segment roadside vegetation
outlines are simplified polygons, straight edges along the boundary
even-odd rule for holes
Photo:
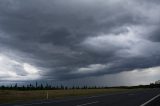
[[[80,96],[86,96],[102,94],[111,93],[125,92],[129,92],[146,89],[151,88],[155,88],[160,87],[160,85],[158,84],[143,85],[137,86],[133,86],[129,87],[125,86],[115,87],[95,87],[97,86],[91,87],[84,86],[82,87],[73,87],[75,86],[68,88],[70,87],[65,87],[61,85],[62,86],[53,87],[47,84],[45,85],[47,86],[40,85],[38,86],[37,82],[35,86],[34,86],[30,84],[30,85],[18,87],[18,85],[16,84],[13,86],[8,87],[2,86],[0,88],[0,103],[6,103],[19,102],[23,101],[38,100],[50,99],[61,98],[67,97]]]
[[[47,99],[61,98],[75,96],[86,96],[99,94],[110,93],[122,92],[131,91],[136,90],[134,89],[130,89],[118,88],[120,89],[116,88],[110,88],[106,89],[76,89],[60,90],[24,90],[26,91],[20,90],[0,90],[0,103],[5,103],[18,102],[22,101],[37,100],[45,99],[49,98]]]

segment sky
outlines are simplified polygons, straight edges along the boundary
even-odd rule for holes
[[[60,83],[68,85],[91,85],[108,86],[131,85],[148,84],[160,79],[160,11],[160,0],[66,0],[0,0],[0,84],[18,82],[23,82],[46,81]]]

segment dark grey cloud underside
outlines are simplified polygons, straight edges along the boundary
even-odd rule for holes
[[[98,6],[95,1],[89,5],[90,4],[83,4],[83,2],[79,4],[74,1],[70,0],[67,2],[63,0],[48,0],[44,1],[40,0],[18,0],[14,1],[10,0],[1,0],[0,3],[0,49],[2,53],[5,53],[12,50],[12,54],[17,54],[17,61],[25,61],[38,67],[40,67],[44,70],[50,70],[45,74],[46,78],[52,79],[53,77],[61,80],[65,79],[69,79],[81,77],[102,75],[110,73],[116,73],[124,71],[127,71],[139,68],[144,68],[156,66],[160,66],[160,55],[154,55],[146,57],[137,57],[129,58],[117,57],[113,51],[103,53],[103,52],[98,53],[90,50],[80,45],[85,39],[89,37],[93,37],[100,33],[120,33],[118,32],[114,32],[114,30],[125,25],[139,25],[144,24],[144,19],[140,15],[136,15],[132,13],[123,7],[124,3],[117,5],[116,3],[115,7],[111,5],[103,5],[104,0],[102,0]],[[114,63],[114,67],[97,72],[89,74],[75,74],[71,73],[79,68],[88,66],[91,64],[106,64],[109,63]],[[147,39],[153,42],[160,42],[159,29],[157,28],[153,32],[151,37]],[[140,3],[145,4],[151,2],[148,0],[144,0]],[[151,3],[154,3],[158,5],[160,1],[156,0]],[[104,18],[107,21],[101,22]],[[156,25],[160,27],[160,24]],[[153,48],[153,52],[156,48]]]

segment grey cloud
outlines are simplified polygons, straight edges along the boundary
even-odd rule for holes
[[[116,0],[110,1],[102,0],[98,1],[94,0],[84,0],[80,1],[68,0],[67,2],[64,0],[27,0],[18,0],[14,1],[10,0],[2,0],[0,3],[0,49],[4,55],[11,56],[17,61],[31,64],[43,70],[41,78],[55,79],[56,78],[60,80],[65,79],[69,79],[90,76],[97,76],[112,73],[116,73],[124,71],[129,71],[134,69],[151,67],[159,65],[159,50],[160,52],[159,44],[158,29],[160,25],[156,23],[160,20],[156,17],[160,16],[156,9],[160,8],[157,0],[151,4],[149,0],[144,0],[140,2],[138,0],[132,1],[134,0],[125,1],[127,0]],[[95,68],[92,74],[82,74],[71,73],[86,68],[90,68],[94,64],[100,64],[102,65],[113,64],[112,67],[100,69]],[[132,29],[133,33],[128,31],[128,27]],[[153,12],[153,10],[156,15],[147,14]],[[99,39],[97,39],[103,35],[106,35]],[[149,11],[146,10],[149,5]],[[112,38],[108,37],[112,34]]]

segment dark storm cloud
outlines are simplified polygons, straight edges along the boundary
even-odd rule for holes
[[[17,1],[9,0],[0,0],[0,47],[1,53],[10,57],[15,61],[30,64],[42,70],[40,74],[42,80],[43,78],[54,79],[69,79],[81,77],[103,75],[103,74],[116,73],[124,71],[128,71],[141,68],[145,68],[159,66],[160,61],[159,60],[160,45],[159,40],[159,15],[158,9],[160,9],[159,2],[155,1],[151,3],[149,0],[137,1],[139,0],[98,0],[100,1],[92,0],[80,0],[82,1],[70,0],[67,1],[63,0],[15,0]],[[20,76],[24,71],[20,71]],[[19,71],[15,73],[19,75]]]

